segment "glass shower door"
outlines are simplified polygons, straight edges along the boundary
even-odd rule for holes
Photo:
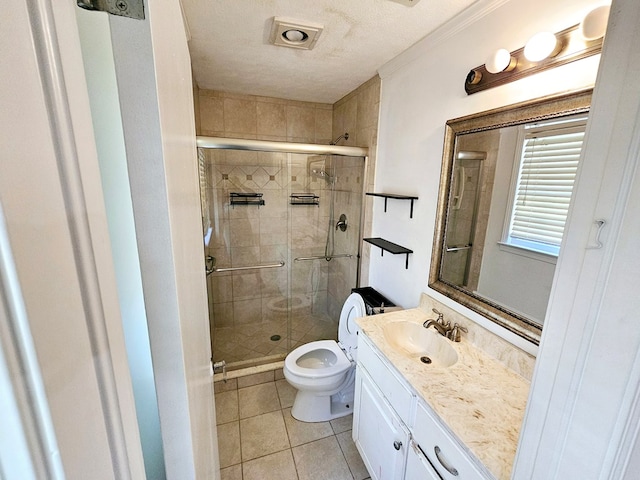
[[[364,158],[211,149],[203,151],[206,169],[206,197],[203,201],[203,221],[206,232],[210,228],[209,243],[204,252],[210,257],[208,282],[213,361],[225,361],[229,369],[281,360],[297,345],[320,339],[336,339],[340,309],[351,289],[356,286],[364,162]]]
[[[211,231],[209,245],[205,248],[206,254],[215,259],[214,271],[208,277],[209,302],[213,357],[215,361],[223,360],[233,368],[281,358],[289,351],[288,325],[289,293],[288,261],[289,249],[288,225],[289,221],[287,180],[290,176],[288,154],[237,150],[206,150],[207,185],[210,197],[209,212]]]

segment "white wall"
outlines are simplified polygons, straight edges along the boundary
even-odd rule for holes
[[[497,48],[516,49],[522,47],[530,36],[541,30],[559,31],[580,21],[582,16],[601,1],[569,0],[559,3],[554,0],[513,0],[499,6],[492,11],[483,12],[492,2],[482,1],[468,9],[451,22],[452,27],[444,26],[380,69],[382,80],[376,191],[418,195],[413,218],[409,221],[405,204],[390,201],[387,213],[382,212],[381,204],[374,204],[373,236],[380,236],[414,250],[409,259],[409,270],[404,270],[404,257],[372,254],[370,283],[395,302],[409,308],[418,304],[420,292],[424,291],[490,329],[496,325],[427,288],[441,165],[445,122],[450,119],[550,94],[589,87],[594,85],[599,55],[470,96],[464,92],[464,81],[469,69],[484,63],[490,53]],[[517,337],[504,334],[517,343]]]
[[[147,477],[156,480],[165,479],[165,473],[160,426],[143,293],[132,206],[122,125],[108,17],[106,13],[88,11],[77,7],[76,12],[87,81],[101,177],[114,260],[118,293],[129,366],[132,378],[138,422]]]

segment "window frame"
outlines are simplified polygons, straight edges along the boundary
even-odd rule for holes
[[[585,132],[588,115],[581,113],[559,120],[546,120],[527,128],[524,124],[518,125],[517,142],[517,147],[515,151],[507,206],[504,220],[503,231],[499,246],[501,250],[546,262],[555,264],[560,251],[560,244],[556,245],[519,238],[511,235],[516,203],[516,197],[520,184],[520,174],[525,160],[524,156],[525,142],[533,135],[543,133],[550,137],[556,134],[565,134],[573,132]],[[577,176],[577,169],[573,180],[575,186],[575,180]]]

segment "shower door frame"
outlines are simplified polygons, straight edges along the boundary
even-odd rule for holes
[[[330,155],[353,157],[362,157],[364,162],[363,171],[363,182],[360,220],[356,259],[357,263],[355,284],[356,288],[360,287],[361,267],[361,257],[365,223],[366,187],[368,176],[368,147],[358,147],[286,142],[203,136],[196,136],[197,148],[232,150],[240,150],[299,154]]]

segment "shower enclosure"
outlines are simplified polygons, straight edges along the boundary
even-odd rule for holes
[[[363,202],[367,150],[363,148],[204,137],[198,137],[202,205],[213,362],[225,361],[228,370],[281,360],[298,345],[320,339],[336,339],[341,306],[353,287],[358,286]]]

